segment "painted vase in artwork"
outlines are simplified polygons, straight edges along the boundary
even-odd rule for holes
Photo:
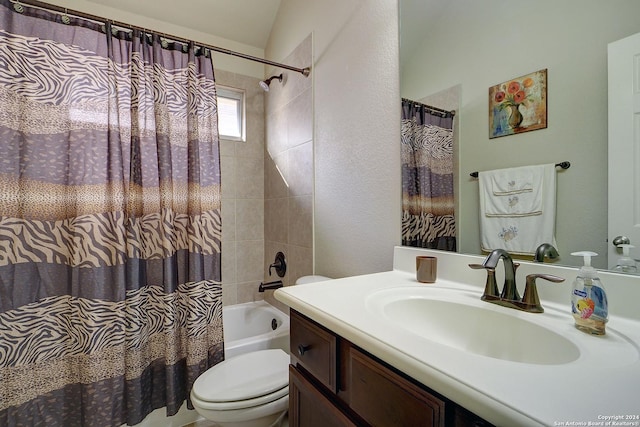
[[[519,110],[519,105],[521,104],[516,104],[510,106],[511,113],[509,118],[508,121],[510,127],[515,130],[515,129],[520,128],[519,127],[523,120],[523,116]]]

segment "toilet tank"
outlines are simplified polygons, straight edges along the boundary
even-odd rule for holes
[[[307,276],[303,276],[297,279],[295,283],[297,285],[305,284],[309,283],[313,283],[322,281],[331,280],[331,278],[325,276],[317,275],[309,275]]]

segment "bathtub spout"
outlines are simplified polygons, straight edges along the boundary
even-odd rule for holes
[[[266,290],[271,290],[283,287],[283,282],[280,280],[276,280],[278,281],[274,281],[265,283],[261,283],[259,287],[259,292],[263,292]]]

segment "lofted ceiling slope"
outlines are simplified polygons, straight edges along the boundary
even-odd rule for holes
[[[280,0],[182,0],[178,2],[171,0],[90,0],[90,2],[159,20],[238,42],[261,49],[265,48],[280,5]]]

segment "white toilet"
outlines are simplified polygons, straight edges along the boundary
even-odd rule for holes
[[[221,426],[268,427],[275,423],[288,409],[288,375],[289,355],[280,349],[267,349],[243,354],[226,360],[209,369],[195,380],[191,393],[191,400],[196,411],[205,418],[215,422]]]
[[[291,357],[282,349],[268,349],[242,354],[228,359],[210,368],[195,380],[190,396],[193,406],[201,416],[218,424],[222,427],[269,427],[282,419],[287,411],[289,399],[288,388],[288,367]],[[310,283],[330,279],[323,276],[304,276],[297,280],[296,284]]]

